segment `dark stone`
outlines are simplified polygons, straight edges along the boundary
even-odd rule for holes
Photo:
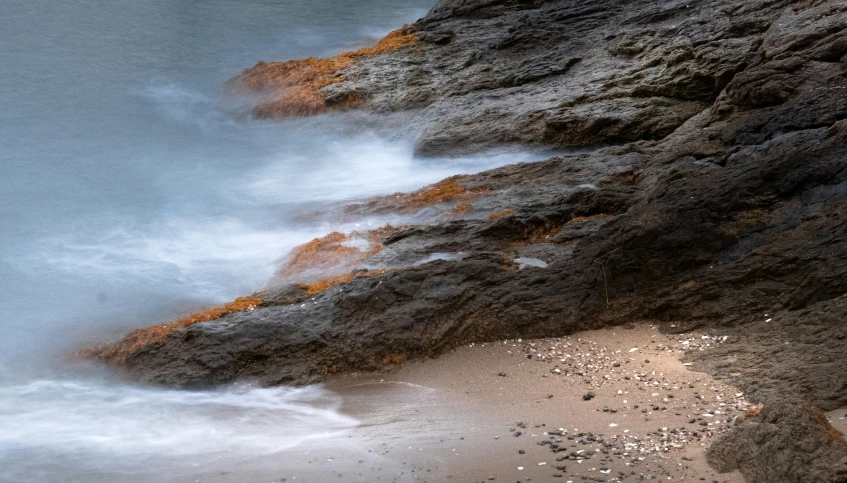
[[[722,472],[742,469],[747,481],[821,481],[842,482],[847,481],[847,443],[832,430],[822,412],[800,400],[784,397],[767,400],[759,415],[734,427],[731,433],[715,442],[707,451],[708,462]]]

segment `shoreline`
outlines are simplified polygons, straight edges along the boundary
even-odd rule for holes
[[[672,336],[661,334],[655,326],[640,324],[631,329],[621,328],[593,330],[562,338],[520,341],[514,340],[464,346],[435,359],[409,363],[387,374],[347,374],[328,381],[325,387],[343,397],[342,413],[360,421],[360,425],[338,439],[314,441],[273,458],[287,463],[268,473],[255,466],[231,473],[236,479],[225,476],[202,481],[233,481],[250,476],[259,481],[273,474],[273,481],[414,481],[418,482],[549,481],[575,482],[680,481],[718,481],[722,483],[744,483],[739,472],[719,474],[706,464],[705,451],[715,437],[731,428],[733,420],[750,406],[737,389],[701,373],[690,372],[680,359],[685,351],[721,340],[697,335]],[[583,399],[590,391],[595,397]]]
[[[367,421],[368,407],[366,400],[349,401],[357,386],[392,383],[419,385],[434,390],[432,407],[421,407],[414,418],[439,422],[430,426],[429,444],[421,445],[423,451],[403,450],[404,440],[394,450],[423,471],[435,469],[442,461],[447,463],[445,478],[461,481],[581,481],[586,477],[591,481],[699,481],[700,477],[727,483],[744,482],[738,472],[720,475],[706,465],[705,450],[716,436],[730,429],[734,417],[742,417],[749,404],[737,389],[717,381],[705,374],[690,372],[680,359],[687,347],[717,343],[716,339],[703,335],[666,336],[654,326],[640,324],[630,329],[620,327],[583,332],[567,337],[526,341],[516,340],[465,346],[433,360],[413,363],[385,376],[344,376],[326,385],[347,401],[341,410]],[[463,431],[467,433],[458,440],[450,439]],[[444,481],[424,477],[418,481]],[[590,392],[595,397],[584,399]],[[464,421],[471,414],[471,422]]]

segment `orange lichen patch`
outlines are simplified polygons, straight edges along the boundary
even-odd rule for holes
[[[503,217],[508,216],[515,213],[514,210],[509,209],[502,212],[490,214],[487,218],[490,220],[497,219]]]
[[[382,269],[378,270],[373,270],[365,272],[359,272],[355,274],[351,273],[346,274],[335,277],[318,280],[312,283],[302,283],[298,285],[309,295],[315,295],[324,291],[334,286],[346,283],[358,278],[363,278],[377,276],[389,272],[391,269]]]
[[[78,358],[89,359],[96,359],[115,364],[123,364],[131,355],[148,346],[162,343],[173,331],[191,326],[198,323],[213,321],[231,313],[249,311],[262,304],[262,299],[255,297],[239,297],[233,301],[221,306],[208,309],[188,316],[172,322],[135,330],[116,343],[106,346],[87,349],[78,353]]]
[[[408,46],[415,45],[417,41],[417,34],[408,32],[409,25],[405,25],[403,28],[392,31],[387,36],[382,39],[373,47],[363,48],[348,54],[354,57],[364,57],[373,56],[402,48]]]
[[[744,415],[745,419],[751,419],[757,417],[760,413],[763,408],[763,404],[757,404],[751,406],[745,411]]]
[[[307,87],[287,88],[280,92],[277,98],[269,101],[264,102],[256,106],[252,110],[252,115],[256,118],[260,119],[290,117],[305,117],[317,115],[326,112],[326,107],[325,98],[314,89]]]
[[[415,200],[424,204],[429,205],[441,202],[447,202],[457,200],[467,194],[467,189],[456,181],[462,176],[455,176],[446,179],[413,193],[412,196]]]
[[[416,44],[417,38],[416,33],[410,33],[406,27],[390,33],[373,46],[350,52],[346,52],[330,58],[311,58],[279,62],[259,62],[256,66],[244,70],[241,75],[229,81],[227,85],[239,91],[266,94],[271,98],[253,109],[254,116],[263,118],[300,117],[320,114],[328,110],[325,96],[318,91],[328,86],[342,82],[346,79],[338,73],[354,64],[358,59],[380,54]],[[338,101],[332,108],[343,110],[355,107],[361,101],[356,95],[352,94],[345,99]]]
[[[423,208],[441,203],[464,202],[469,202],[490,191],[484,189],[468,190],[458,181],[469,176],[466,175],[456,175],[411,193],[395,193],[391,195],[373,198],[368,201],[369,206],[378,206],[382,205],[381,209],[402,213],[413,213]]]
[[[520,239],[517,241],[511,244],[515,246],[524,246],[530,244],[543,243],[547,241],[561,230],[561,226],[557,225],[551,225],[545,224],[545,225],[532,229],[528,229],[523,232]]]
[[[356,247],[344,245],[344,243],[350,241],[350,236],[337,232],[333,232],[294,248],[288,256],[277,274],[278,278],[286,278],[297,275],[310,270],[315,270],[319,271],[333,268],[342,264],[358,263],[362,258],[363,252]]]
[[[349,234],[334,232],[294,248],[284,259],[281,267],[270,282],[271,286],[284,283],[303,282],[318,284],[323,280],[331,280],[332,276],[345,277],[341,273],[349,272],[357,267],[361,263],[382,250],[384,239],[406,226],[395,227],[391,225],[387,225],[365,232],[353,232]]]
[[[299,285],[307,294],[314,295],[322,292],[334,286],[352,281],[356,276],[352,274],[345,274],[336,277],[321,279],[309,284],[303,283]]]
[[[367,238],[372,244],[381,246],[387,238],[397,232],[408,228],[408,225],[403,225],[395,226],[388,224],[378,228],[367,232]]]
[[[586,216],[580,216],[572,218],[569,222],[584,222],[593,219],[603,219],[608,218],[614,216],[613,214],[602,213],[594,215]]]
[[[450,219],[454,219],[459,218],[463,216],[472,211],[473,207],[472,203],[466,202],[461,202],[444,215],[445,218]]]

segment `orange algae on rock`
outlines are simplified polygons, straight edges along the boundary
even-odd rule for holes
[[[745,411],[744,415],[745,419],[751,419],[757,417],[761,412],[763,408],[763,404],[758,404],[752,405]]]
[[[466,198],[467,189],[456,181],[462,176],[455,176],[446,179],[415,192],[412,195],[414,201],[420,203],[427,205],[443,202],[447,202]]]
[[[283,265],[278,272],[276,278],[282,280],[311,271],[322,271],[331,269],[341,265],[348,265],[357,263],[363,258],[363,252],[354,246],[344,245],[351,240],[351,236],[338,232],[332,232],[320,238],[316,238],[302,245],[295,247],[287,257]]]
[[[372,198],[368,200],[368,206],[379,207],[380,211],[388,211],[402,213],[413,213],[423,208],[441,203],[469,202],[490,191],[483,189],[469,190],[458,182],[468,175],[455,175],[411,193],[395,193],[391,195]],[[457,208],[461,209],[467,208],[470,203]]]
[[[496,219],[514,214],[514,210],[509,209],[502,212],[490,214],[487,218],[490,220]]]
[[[350,273],[331,278],[321,279],[311,283],[302,283],[298,285],[309,295],[315,295],[324,291],[334,286],[346,283],[358,278],[365,278],[380,275],[388,272],[392,269],[380,269],[363,272]]]
[[[304,117],[325,113],[329,108],[325,96],[319,91],[327,86],[345,81],[337,73],[351,66],[359,59],[399,49],[416,44],[417,34],[409,33],[405,27],[391,32],[374,46],[340,54],[329,58],[310,58],[279,62],[259,62],[256,66],[244,70],[241,75],[230,80],[227,85],[238,91],[263,94],[270,97],[253,108],[253,117],[262,118]],[[334,103],[333,108],[340,110],[346,110],[356,107],[360,101],[354,93]]]
[[[355,232],[348,235],[337,232],[333,232],[296,247],[289,256],[286,263],[277,275],[277,278],[300,276],[310,271],[323,272],[340,267],[351,267],[381,250],[384,239],[399,229],[405,228],[386,225],[364,233]],[[118,365],[125,363],[131,355],[148,346],[162,343],[173,331],[191,326],[197,323],[213,321],[231,313],[249,311],[259,306],[264,302],[261,298],[253,296],[240,297],[229,303],[202,311],[174,321],[136,330],[128,334],[118,342],[108,345],[86,349],[76,354],[77,359],[95,359]],[[319,293],[333,286],[351,281],[355,278],[375,276],[387,272],[387,268],[354,274],[350,273],[334,277],[321,279],[314,282],[300,285],[310,296]],[[365,241],[370,247],[365,250],[343,244],[355,240]]]
[[[391,225],[387,225],[365,232],[354,232],[347,234],[333,232],[294,248],[284,259],[281,267],[277,272],[269,285],[273,286],[285,283],[300,282],[308,282],[323,279],[334,274],[339,277],[343,277],[340,272],[348,272],[356,268],[359,264],[382,250],[382,243],[390,235],[403,227],[395,227]]]
[[[473,210],[473,205],[468,202],[461,202],[444,215],[444,218],[449,219],[454,219],[459,218],[465,215]]]
[[[309,295],[315,295],[324,291],[334,286],[352,281],[356,276],[350,273],[330,278],[320,279],[312,283],[302,283],[298,285]]]
[[[77,353],[79,357],[85,359],[96,359],[115,364],[123,364],[133,354],[150,345],[162,343],[170,333],[176,330],[188,327],[198,323],[213,321],[231,313],[242,312],[252,310],[263,303],[260,298],[249,296],[251,297],[240,297],[224,305],[208,309],[171,322],[135,330],[116,343],[106,346],[90,348]]]

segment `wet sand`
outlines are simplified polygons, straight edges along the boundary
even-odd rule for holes
[[[411,363],[389,374],[346,375],[330,382],[327,387],[343,396],[343,412],[359,420],[361,425],[344,435],[309,442],[293,450],[239,465],[227,474],[208,475],[195,481],[328,481],[361,482],[377,481],[464,482],[502,481],[517,482],[562,482],[697,481],[743,483],[739,473],[718,474],[705,463],[705,448],[749,407],[740,392],[701,373],[690,372],[680,359],[684,351],[720,343],[720,333],[710,337],[702,334],[664,335],[646,324],[628,329],[621,327],[581,333],[566,338],[525,341],[516,340],[463,347],[434,360]]]
[[[364,423],[356,432],[366,440],[378,444],[382,456],[404,463],[419,481],[584,481],[652,481],[744,481],[738,474],[718,475],[705,464],[704,451],[714,437],[748,406],[738,390],[715,381],[705,375],[688,371],[680,360],[683,350],[694,350],[720,341],[698,335],[666,336],[646,325],[630,329],[620,328],[582,333],[568,338],[532,341],[510,341],[466,347],[434,360],[410,364],[389,375],[348,376],[334,381],[328,386],[344,396],[344,410]]]

